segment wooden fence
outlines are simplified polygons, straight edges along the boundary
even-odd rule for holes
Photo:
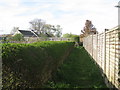
[[[109,30],[110,31],[106,31],[103,33],[94,35],[90,35],[84,38],[83,41],[83,45],[84,47],[92,57],[99,66],[101,68],[103,75],[105,79],[105,83],[106,83],[108,87],[113,88],[115,87],[120,89],[120,29],[117,27],[114,28]]]

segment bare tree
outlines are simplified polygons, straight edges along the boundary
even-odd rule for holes
[[[39,34],[41,34],[43,32],[43,28],[45,24],[45,21],[41,19],[35,19],[29,22],[31,24],[31,28],[29,28],[35,31]]]
[[[46,22],[44,20],[40,19],[35,19],[29,22],[31,24],[31,28],[29,29],[33,29],[31,30],[37,33],[37,34],[41,36],[45,36],[49,37],[54,36],[60,37],[62,33],[61,32],[62,27],[61,29],[60,25],[55,26],[50,24],[46,24]]]

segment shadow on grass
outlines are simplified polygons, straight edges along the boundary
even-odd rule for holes
[[[44,87],[51,88],[107,88],[101,75],[100,71],[98,67],[90,57],[83,47],[78,47],[74,48],[74,49],[69,56],[64,62],[58,69],[56,73],[54,73],[52,79],[48,81]]]

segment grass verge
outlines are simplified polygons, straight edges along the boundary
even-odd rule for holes
[[[47,88],[107,88],[102,77],[99,69],[97,65],[96,66],[93,60],[92,60],[86,51],[83,47],[76,47],[78,48],[74,48],[74,49],[67,59],[66,59],[62,65],[62,66],[59,67],[56,73],[54,73],[52,79],[48,81],[44,87]]]

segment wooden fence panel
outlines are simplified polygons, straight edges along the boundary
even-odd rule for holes
[[[120,85],[119,81],[120,75],[120,69],[119,71],[120,67],[120,30],[118,29],[112,29],[103,33],[94,35],[90,35],[84,38],[83,41],[83,45],[88,52],[93,58],[100,67],[101,69],[102,67],[102,71],[105,75],[105,76],[108,80],[111,87],[115,86],[115,87],[120,89]]]

